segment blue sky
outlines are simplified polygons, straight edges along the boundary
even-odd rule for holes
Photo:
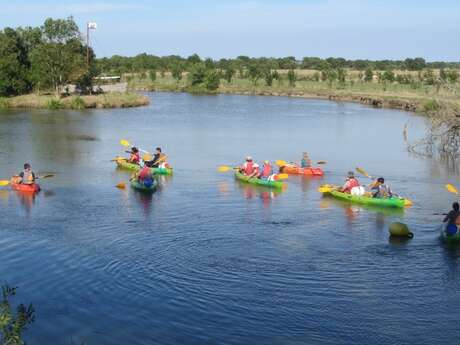
[[[101,0],[86,1],[78,0],[8,1],[0,0],[0,27],[15,26],[39,25],[48,17],[60,18],[73,15],[83,32],[87,21],[96,21],[99,28],[93,32],[93,46],[98,56],[133,55],[144,52],[160,55],[176,54],[186,56],[196,53],[202,56],[217,58],[242,55],[257,56],[307,56],[382,59],[397,59],[420,56],[429,60],[460,61],[460,0],[439,0],[435,1],[421,0],[292,0],[153,0],[149,1]]]

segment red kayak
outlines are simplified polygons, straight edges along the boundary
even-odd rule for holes
[[[280,172],[290,174],[296,175],[315,176],[322,176],[324,175],[324,171],[320,168],[317,167],[303,168],[297,166],[287,165],[280,168]]]
[[[29,193],[35,193],[40,191],[40,186],[37,184],[36,183],[32,184],[24,184],[12,183],[11,186],[12,190]]]

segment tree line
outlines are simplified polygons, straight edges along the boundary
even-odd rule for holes
[[[132,57],[128,57],[117,55],[97,59],[97,64],[100,71],[120,74],[153,70],[162,71],[171,71],[179,68],[185,71],[189,71],[194,65],[202,63],[206,68],[227,69],[230,67],[238,71],[248,70],[253,66],[262,66],[276,70],[303,69],[319,70],[336,69],[342,68],[363,71],[370,69],[378,71],[395,70],[420,71],[427,68],[434,69],[455,69],[460,68],[460,62],[428,62],[421,58],[408,58],[404,60],[349,60],[342,58],[336,58],[332,57],[324,59],[317,57],[305,57],[301,60],[297,60],[294,56],[279,58],[253,58],[246,56],[239,56],[234,59],[226,59],[214,60],[210,58],[202,58],[196,54],[190,56],[185,58],[177,55],[164,56],[163,57],[143,53]]]
[[[53,90],[57,95],[62,92],[64,86],[70,83],[75,83],[84,93],[91,85],[92,78],[97,74],[94,52],[89,48],[89,58],[87,62],[87,48],[83,41],[78,27],[73,18],[57,19],[48,18],[41,27],[30,27],[6,28],[0,31],[0,96],[11,96],[43,90]]]

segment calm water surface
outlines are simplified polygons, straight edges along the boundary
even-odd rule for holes
[[[454,198],[442,189],[445,182],[459,183],[459,179],[437,163],[412,156],[406,151],[402,134],[403,126],[409,121],[409,135],[421,135],[423,120],[407,113],[322,101],[270,97],[216,96],[159,93],[151,94],[152,104],[145,108],[75,112],[21,111],[0,113],[0,178],[7,178],[18,171],[25,160],[31,162],[36,171],[56,173],[56,178],[41,181],[43,191],[33,199],[4,189],[0,193],[0,280],[20,287],[17,300],[34,303],[38,318],[25,335],[30,344],[66,344],[83,340],[89,345],[164,344],[458,344],[460,299],[460,249],[440,245],[436,229],[440,217],[432,214],[446,210]],[[306,149],[314,160],[327,160],[325,179],[304,179],[290,176],[288,190],[278,193],[237,183],[230,173],[218,173],[215,168],[221,164],[238,164],[248,153],[259,159],[297,160]],[[412,198],[416,205],[407,211],[384,211],[354,206],[322,198],[316,189],[322,182],[341,183],[347,171],[361,165],[372,174],[383,175],[397,192]],[[148,151],[161,144],[175,169],[175,176],[162,180],[162,188],[149,199],[129,189],[117,190],[114,185],[129,178],[129,173],[116,170],[110,159],[123,151],[118,141],[124,137]],[[387,225],[396,219],[408,223],[416,236],[409,242],[389,242]]]

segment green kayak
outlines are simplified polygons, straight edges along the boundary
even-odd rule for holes
[[[403,208],[412,205],[411,201],[407,199],[395,197],[382,199],[380,198],[374,198],[366,196],[358,196],[347,193],[340,192],[335,189],[331,186],[327,185],[323,185],[317,190],[325,195],[330,195],[335,198],[359,204],[366,205],[385,207]]]
[[[282,182],[278,181],[269,181],[264,179],[260,179],[256,177],[250,178],[241,173],[237,171],[235,173],[235,178],[240,181],[255,185],[263,186],[273,188],[283,188],[286,184]]]
[[[140,169],[140,166],[136,164],[127,162],[126,158],[118,157],[115,160],[115,161],[118,167],[123,169],[137,171]],[[170,168],[151,168],[151,170],[153,174],[162,175],[172,175],[174,169]]]
[[[449,235],[446,231],[447,227],[447,225],[442,225],[441,228],[440,237],[443,242],[448,243],[460,243],[460,232],[458,229],[458,225],[457,228],[457,232],[454,234]]]
[[[132,188],[139,191],[148,193],[152,193],[157,189],[158,185],[158,183],[156,179],[153,179],[153,184],[152,182],[151,186],[147,186],[140,182],[136,180],[132,180],[130,183]]]

